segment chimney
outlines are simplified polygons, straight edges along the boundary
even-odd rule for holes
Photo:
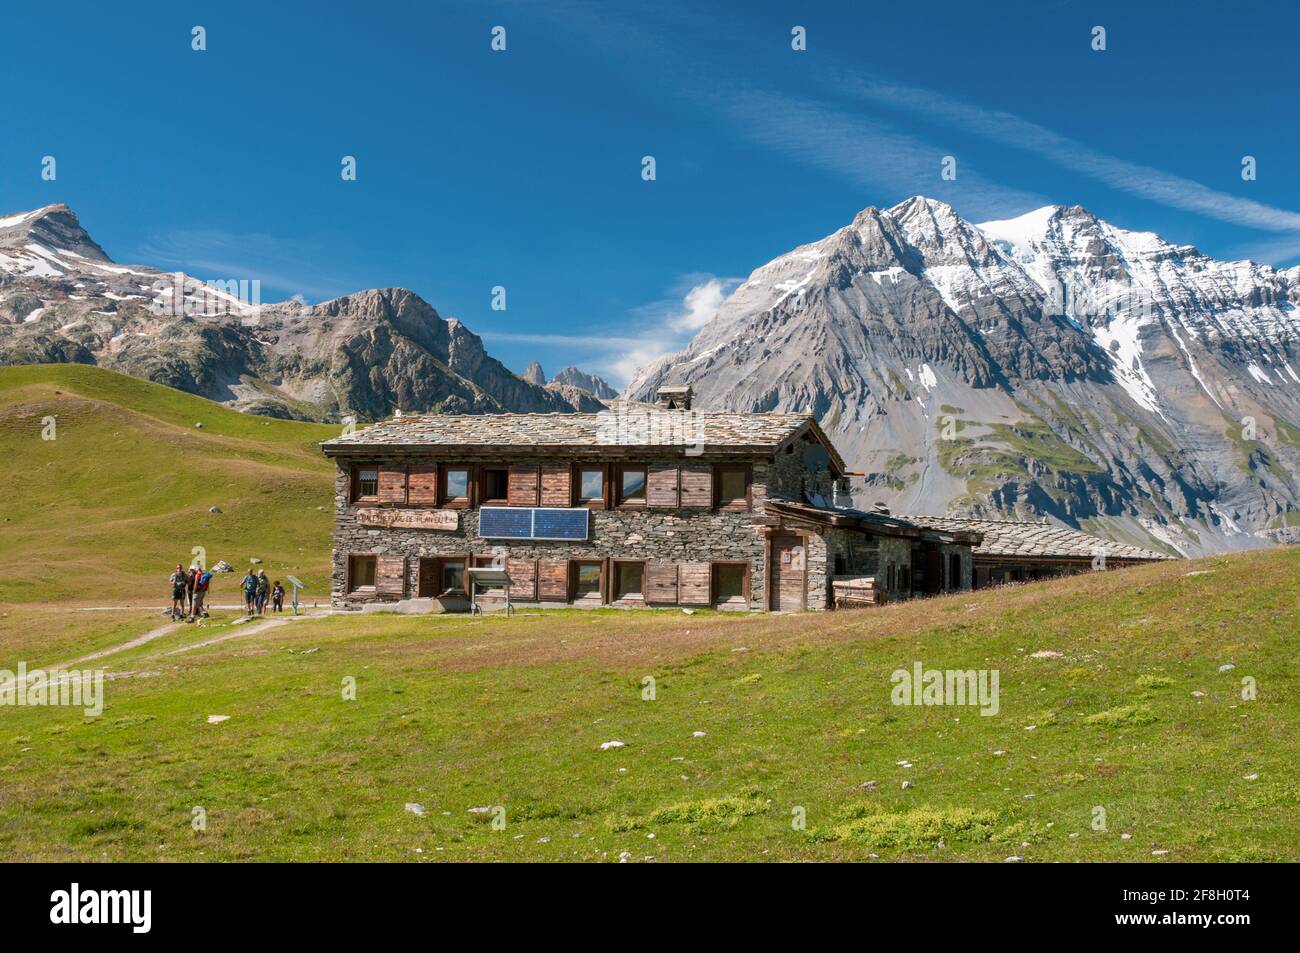
[[[890,515],[890,509],[881,501],[876,501],[873,506],[874,513],[887,516]]]
[[[681,386],[661,386],[657,392],[657,406],[663,409],[674,410],[691,410],[693,392],[690,384]]]

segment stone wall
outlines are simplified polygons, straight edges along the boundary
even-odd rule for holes
[[[768,468],[767,461],[753,461],[753,509],[746,511],[653,508],[592,510],[588,540],[568,542],[490,540],[478,538],[478,509],[458,509],[459,527],[455,531],[364,526],[357,521],[357,510],[375,505],[350,503],[350,461],[342,460],[336,470],[332,602],[336,608],[355,608],[367,602],[380,601],[380,596],[346,593],[348,559],[349,555],[406,556],[405,597],[410,598],[417,594],[420,557],[481,556],[522,559],[593,559],[613,558],[682,563],[724,561],[749,562],[750,608],[766,608],[766,541],[761,527],[754,524],[754,516],[761,514]],[[367,456],[365,463],[401,465],[404,459]],[[691,463],[735,462],[702,458],[691,458]],[[457,458],[457,462],[480,462]]]

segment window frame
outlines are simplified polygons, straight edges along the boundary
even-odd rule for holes
[[[568,566],[569,579],[568,584],[569,603],[594,602],[598,599],[601,605],[607,604],[606,591],[607,578],[606,569],[607,559],[568,559]],[[596,598],[592,598],[592,594],[586,594],[580,597],[577,590],[577,583],[581,567],[586,566],[596,566],[599,572],[597,590],[594,594]]]
[[[353,463],[351,467],[350,478],[350,500],[354,503],[378,503],[379,476],[380,468],[378,463],[371,464]],[[361,494],[361,480],[360,475],[363,470],[373,470],[375,492],[371,494]]]
[[[378,553],[348,553],[347,558],[345,591],[347,595],[377,595],[378,563]],[[372,567],[371,576],[372,580],[369,585],[359,586],[355,584],[355,575],[354,564],[359,560],[366,560],[370,562]]]
[[[609,601],[614,604],[621,602],[638,603],[644,605],[648,605],[648,569],[646,560],[636,559],[614,558],[611,562]],[[639,595],[621,595],[618,590],[619,576],[619,571],[623,566],[639,566],[641,570],[641,583]]]
[[[718,608],[724,606],[731,606],[749,608],[751,604],[752,594],[752,566],[749,560],[716,560],[710,562],[710,603],[713,608]],[[723,568],[734,568],[741,569],[742,576],[741,594],[738,600],[722,600],[718,598],[718,569]]]
[[[725,463],[713,465],[713,505],[717,510],[727,512],[745,512],[753,509],[753,469],[751,464],[743,463]],[[722,493],[722,476],[724,472],[739,472],[744,480],[745,490],[743,498],[734,498],[724,501]]]
[[[573,506],[578,508],[597,509],[603,510],[608,508],[610,487],[609,468],[606,464],[585,464],[581,463],[574,465],[571,476],[572,484],[572,498]],[[599,498],[583,499],[582,494],[582,475],[587,472],[598,472],[601,477],[601,494]]]
[[[433,557],[435,564],[435,577],[441,585],[447,563],[461,563],[460,589],[453,589],[439,590],[433,598],[462,595],[467,598],[469,594],[468,568],[472,565],[472,554],[451,554]]]
[[[649,468],[647,464],[628,463],[615,465],[615,473],[614,488],[616,507],[624,509],[644,509],[648,506],[649,476]],[[625,473],[638,471],[642,474],[642,485],[640,497],[625,498],[623,494],[623,482]]]
[[[479,478],[478,505],[501,506],[507,506],[509,499],[509,466],[505,464],[479,465]],[[504,476],[503,487],[504,495],[497,497],[490,497],[488,493],[488,474],[500,471]]]
[[[474,468],[472,464],[440,463],[438,470],[438,491],[437,495],[439,507],[453,509],[468,509],[472,507],[474,498]],[[465,496],[452,497],[448,495],[448,474],[454,471],[462,471],[466,473]]]

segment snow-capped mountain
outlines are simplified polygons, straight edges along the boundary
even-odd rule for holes
[[[598,410],[605,405],[579,388],[536,386],[518,377],[485,352],[481,339],[455,319],[444,319],[415,293],[399,288],[363,291],[309,307],[293,301],[263,304],[254,280],[215,282],[146,267],[116,265],[82,227],[74,213],[63,204],[0,217],[0,364],[69,362],[92,363],[182,389],[258,414],[332,421],[349,414],[363,420],[390,416],[393,410],[462,412]]]
[[[683,350],[640,370],[625,394],[645,400],[663,383],[692,384],[700,407],[815,411],[853,466],[867,474],[857,494],[914,513],[1040,514],[1111,536],[1190,554],[1265,544],[1300,523],[1300,268],[1281,270],[1250,262],[1222,262],[1149,233],[1118,229],[1079,207],[1050,206],[1010,220],[971,224],[943,203],[917,196],[887,210],[868,208],[842,229],[761,266],[724,302],[714,320]]]

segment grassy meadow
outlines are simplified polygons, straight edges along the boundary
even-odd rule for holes
[[[849,612],[781,616],[679,611],[525,611],[514,617],[320,615],[262,625],[219,610],[207,626],[165,625],[166,574],[196,546],[239,569],[258,556],[272,575],[298,574],[325,605],[332,471],[315,446],[337,428],[244,416],[200,399],[92,367],[0,367],[0,466],[11,489],[0,517],[0,668],[52,666],[100,651],[106,704],[95,718],[77,708],[0,706],[0,858],[11,860],[626,860],[1169,861],[1294,860],[1300,857],[1299,549],[1277,550],[1150,566]],[[920,662],[926,669],[997,670],[999,708],[893,705],[891,674]],[[235,576],[222,576],[213,602],[236,602]],[[50,416],[58,439],[40,439]]]
[[[389,616],[305,618],[256,632],[225,617],[200,631],[185,625],[140,648],[104,658],[106,707],[98,719],[71,708],[0,709],[0,855],[13,859],[202,860],[900,860],[1293,860],[1300,856],[1300,799],[1296,630],[1300,553],[1292,549],[1144,567],[853,612],[794,616],[559,610],[490,618]],[[977,708],[892,705],[891,674],[918,661],[928,668],[995,669],[1000,673],[999,714],[983,717]],[[1244,676],[1256,680],[1257,698],[1242,699]]]

